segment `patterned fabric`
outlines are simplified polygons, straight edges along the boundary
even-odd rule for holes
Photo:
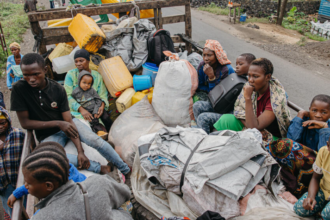
[[[9,128],[6,133],[6,138],[4,142],[4,146],[2,151],[0,151],[1,155],[0,160],[0,192],[9,184],[16,188],[16,185],[18,174],[21,156],[22,151],[24,142],[25,133],[20,129],[11,127],[11,121],[10,117],[8,113],[4,108],[0,107],[1,114],[5,115],[9,123]]]
[[[207,134],[211,133],[214,127],[213,128],[213,124],[217,122],[220,118],[223,115],[221,114],[215,113],[215,112],[210,102],[208,101],[199,101],[193,104],[193,110],[195,118],[198,128],[202,128]]]
[[[302,194],[308,190],[309,183],[312,177],[313,173],[313,165],[316,159],[317,152],[305,146],[286,138],[287,139],[280,139],[276,141],[272,142],[266,146],[266,149],[270,154],[279,164],[282,168],[281,171],[281,175],[283,182],[287,189],[289,191],[297,197],[299,198]]]
[[[80,119],[84,119],[80,113],[79,114],[78,110],[81,105],[72,97],[72,94],[73,90],[77,88],[79,83],[78,78],[79,72],[77,68],[76,69],[70,70],[67,74],[65,78],[64,87],[66,91],[68,98],[70,110],[72,115],[77,118]],[[106,88],[101,75],[96,71],[92,70],[92,72],[91,72],[94,82],[92,88],[95,89],[102,100],[105,104],[105,110],[108,110],[109,105],[108,98],[108,93],[107,88]]]
[[[278,124],[282,137],[282,138],[286,138],[287,133],[291,118],[289,109],[287,105],[287,97],[284,88],[280,82],[275,78],[273,76],[269,83],[270,91],[270,95],[272,108],[277,120]],[[245,119],[245,107],[244,90],[242,90],[235,103],[234,112],[235,117],[239,119]],[[263,134],[263,140],[269,144],[273,139],[272,134],[265,130]],[[253,109],[256,116],[257,102],[257,93],[254,91],[252,95]]]
[[[158,156],[156,156],[151,159],[149,156],[148,159],[152,165],[157,166],[170,166],[176,168],[178,167],[174,164],[170,162],[173,162],[169,159],[164,157]]]
[[[12,84],[16,82],[22,78],[20,77],[16,77],[16,75],[13,79],[10,75],[11,74],[13,74],[12,66],[16,65],[16,61],[15,60],[14,55],[12,55],[8,57],[7,62],[7,67],[6,71],[7,75],[7,85],[8,89],[11,89],[12,88]],[[23,55],[21,55],[21,60],[23,57]]]
[[[204,48],[207,48],[215,52],[216,57],[220,64],[223,65],[231,64],[231,62],[227,57],[226,53],[224,52],[222,47],[220,43],[218,41],[214,40],[206,40],[206,44],[205,44]]]
[[[119,210],[123,210],[129,212],[127,213],[132,213],[133,208],[133,204],[129,201],[125,202],[125,203],[121,205],[122,206],[117,209]]]
[[[305,210],[303,207],[303,203],[304,199],[306,199],[308,195],[308,193],[306,193],[295,203],[294,208],[293,208],[296,214],[302,217],[309,217],[313,216],[318,213],[321,212],[321,215],[324,220],[330,220],[330,204],[325,198],[323,191],[320,189],[317,194],[315,198],[316,202],[316,205],[315,205],[313,210]]]

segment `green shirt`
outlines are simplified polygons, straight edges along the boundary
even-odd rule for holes
[[[76,88],[78,87],[78,78],[79,72],[77,68],[76,69],[70,70],[67,74],[65,78],[64,87],[66,91],[68,98],[70,110],[72,115],[77,118],[80,119],[84,119],[83,117],[78,110],[81,105],[72,97],[72,91]],[[105,110],[108,110],[109,105],[108,98],[108,92],[103,80],[102,76],[96,71],[92,70],[91,73],[94,80],[92,88],[93,87],[94,88],[102,100],[105,104]]]

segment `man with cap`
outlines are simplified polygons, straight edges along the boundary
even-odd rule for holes
[[[11,110],[16,112],[21,125],[25,129],[34,130],[39,142],[44,142],[53,141],[59,143],[64,147],[69,140],[73,142],[77,149],[78,155],[67,155],[69,162],[81,169],[87,169],[96,173],[105,173],[111,171],[111,165],[105,166],[100,166],[100,164],[89,160],[84,153],[81,143],[82,142],[95,149],[108,161],[118,168],[124,174],[130,173],[130,169],[119,156],[110,144],[91,131],[89,127],[79,120],[71,116],[67,95],[65,89],[55,81],[45,77],[47,68],[41,55],[33,53],[24,55],[21,64],[24,80],[19,81],[13,85],[13,89],[11,95]]]

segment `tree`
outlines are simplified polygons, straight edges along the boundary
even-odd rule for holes
[[[277,25],[282,25],[283,18],[286,12],[286,8],[288,0],[283,0],[282,5],[280,0],[279,2],[279,6],[281,3],[281,6],[279,14],[277,21]]]

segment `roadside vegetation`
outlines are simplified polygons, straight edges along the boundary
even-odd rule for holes
[[[320,41],[326,41],[326,39],[322,37],[315,35],[311,34],[310,32],[311,28],[311,24],[309,20],[308,19],[308,15],[302,12],[297,12],[297,8],[295,7],[294,7],[288,12],[288,16],[283,19],[283,21],[282,25],[284,28],[298,31],[299,33],[313,40]]]
[[[9,47],[10,43],[15,42],[21,43],[22,41],[22,36],[26,31],[29,27],[29,23],[28,18],[23,8],[23,4],[16,4],[8,2],[1,2],[0,5],[0,20],[7,46],[8,51],[8,55],[11,55],[11,53],[8,47]],[[0,68],[1,74],[5,69],[7,58],[3,52],[2,48],[0,48]]]
[[[302,12],[297,12],[297,9],[298,8],[294,7],[288,12],[288,16],[283,19],[283,21],[282,26],[287,29],[295,30],[297,31],[304,36],[310,39],[318,41],[327,41],[324,38],[310,33],[311,27],[310,21],[308,19],[308,15]],[[211,4],[207,6],[199,7],[198,9],[202,11],[206,11],[217,15],[226,15],[226,17],[229,13],[229,8],[224,8],[218,7],[215,3],[211,3]],[[247,18],[245,22],[241,24],[250,23],[270,23],[269,20],[270,17],[261,18],[253,17],[251,18]]]

